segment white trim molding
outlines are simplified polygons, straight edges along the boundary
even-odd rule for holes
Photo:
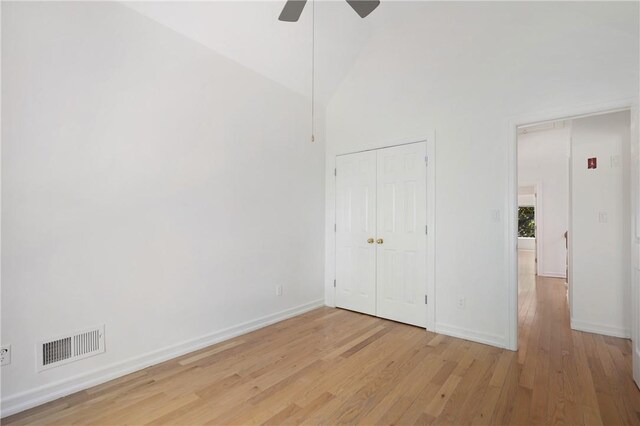
[[[111,365],[17,394],[8,396],[1,400],[1,417],[5,417],[45,403],[65,396],[103,383],[148,367],[206,347],[227,340],[324,306],[324,298],[268,315],[202,336],[122,361]]]
[[[572,318],[571,321],[571,328],[578,331],[585,332],[593,333],[616,337],[623,338],[631,339],[631,330],[627,328],[614,327],[602,324],[598,324],[582,321],[576,320]]]
[[[566,276],[564,272],[552,271],[544,271],[540,273],[537,275],[544,277],[553,278],[566,279]]]
[[[439,323],[436,323],[435,332],[441,334],[470,341],[489,345],[501,348],[509,349],[507,343],[508,343],[504,337],[499,335],[481,332],[457,326]]]
[[[436,211],[436,149],[435,132],[432,132],[426,139],[428,160],[427,175],[427,224],[428,228],[427,237],[427,277],[426,294],[428,295],[427,314],[427,330],[435,330],[436,326],[436,246],[436,219],[435,215]]]

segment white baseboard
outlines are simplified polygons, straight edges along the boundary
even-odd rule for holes
[[[539,273],[539,276],[551,278],[557,278],[566,279],[566,276],[564,272],[546,272],[542,271],[544,272]]]
[[[1,402],[1,417],[5,417],[45,403],[94,386],[171,359],[264,327],[301,314],[324,305],[324,299],[301,305],[256,319],[203,336],[170,346],[135,357],[63,380],[49,384],[24,392],[3,398]]]
[[[576,320],[572,318],[571,321],[571,328],[574,330],[605,335],[610,336],[624,338],[631,338],[631,334],[630,329],[626,328],[618,327],[613,327],[608,325],[596,324],[588,322]]]
[[[436,323],[435,332],[442,334],[471,341],[501,348],[507,348],[507,343],[504,337],[502,336],[481,332],[460,327],[440,323]]]

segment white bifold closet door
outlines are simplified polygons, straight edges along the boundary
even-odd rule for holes
[[[423,327],[426,327],[426,307],[425,303],[426,281],[426,143],[416,143],[337,157],[336,204],[337,211],[336,232],[337,239],[336,262],[336,306]]]

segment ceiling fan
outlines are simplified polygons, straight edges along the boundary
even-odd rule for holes
[[[290,22],[297,22],[308,0],[288,0],[285,5],[278,19],[281,21]],[[380,0],[345,0],[361,18],[364,18],[377,8],[380,3]]]
[[[314,133],[315,127],[315,40],[315,0],[312,0],[313,11],[312,28],[311,61],[311,142],[315,142],[315,137]],[[281,13],[278,20],[288,22],[297,22],[308,0],[287,0]],[[379,6],[381,0],[345,0],[361,18],[364,18]]]

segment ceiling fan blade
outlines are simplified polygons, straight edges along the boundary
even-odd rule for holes
[[[290,22],[296,22],[298,21],[307,1],[308,0],[288,0],[285,5],[278,19],[281,21]]]
[[[346,0],[347,2],[362,19],[369,15],[372,11],[376,9],[381,2],[378,0]]]

